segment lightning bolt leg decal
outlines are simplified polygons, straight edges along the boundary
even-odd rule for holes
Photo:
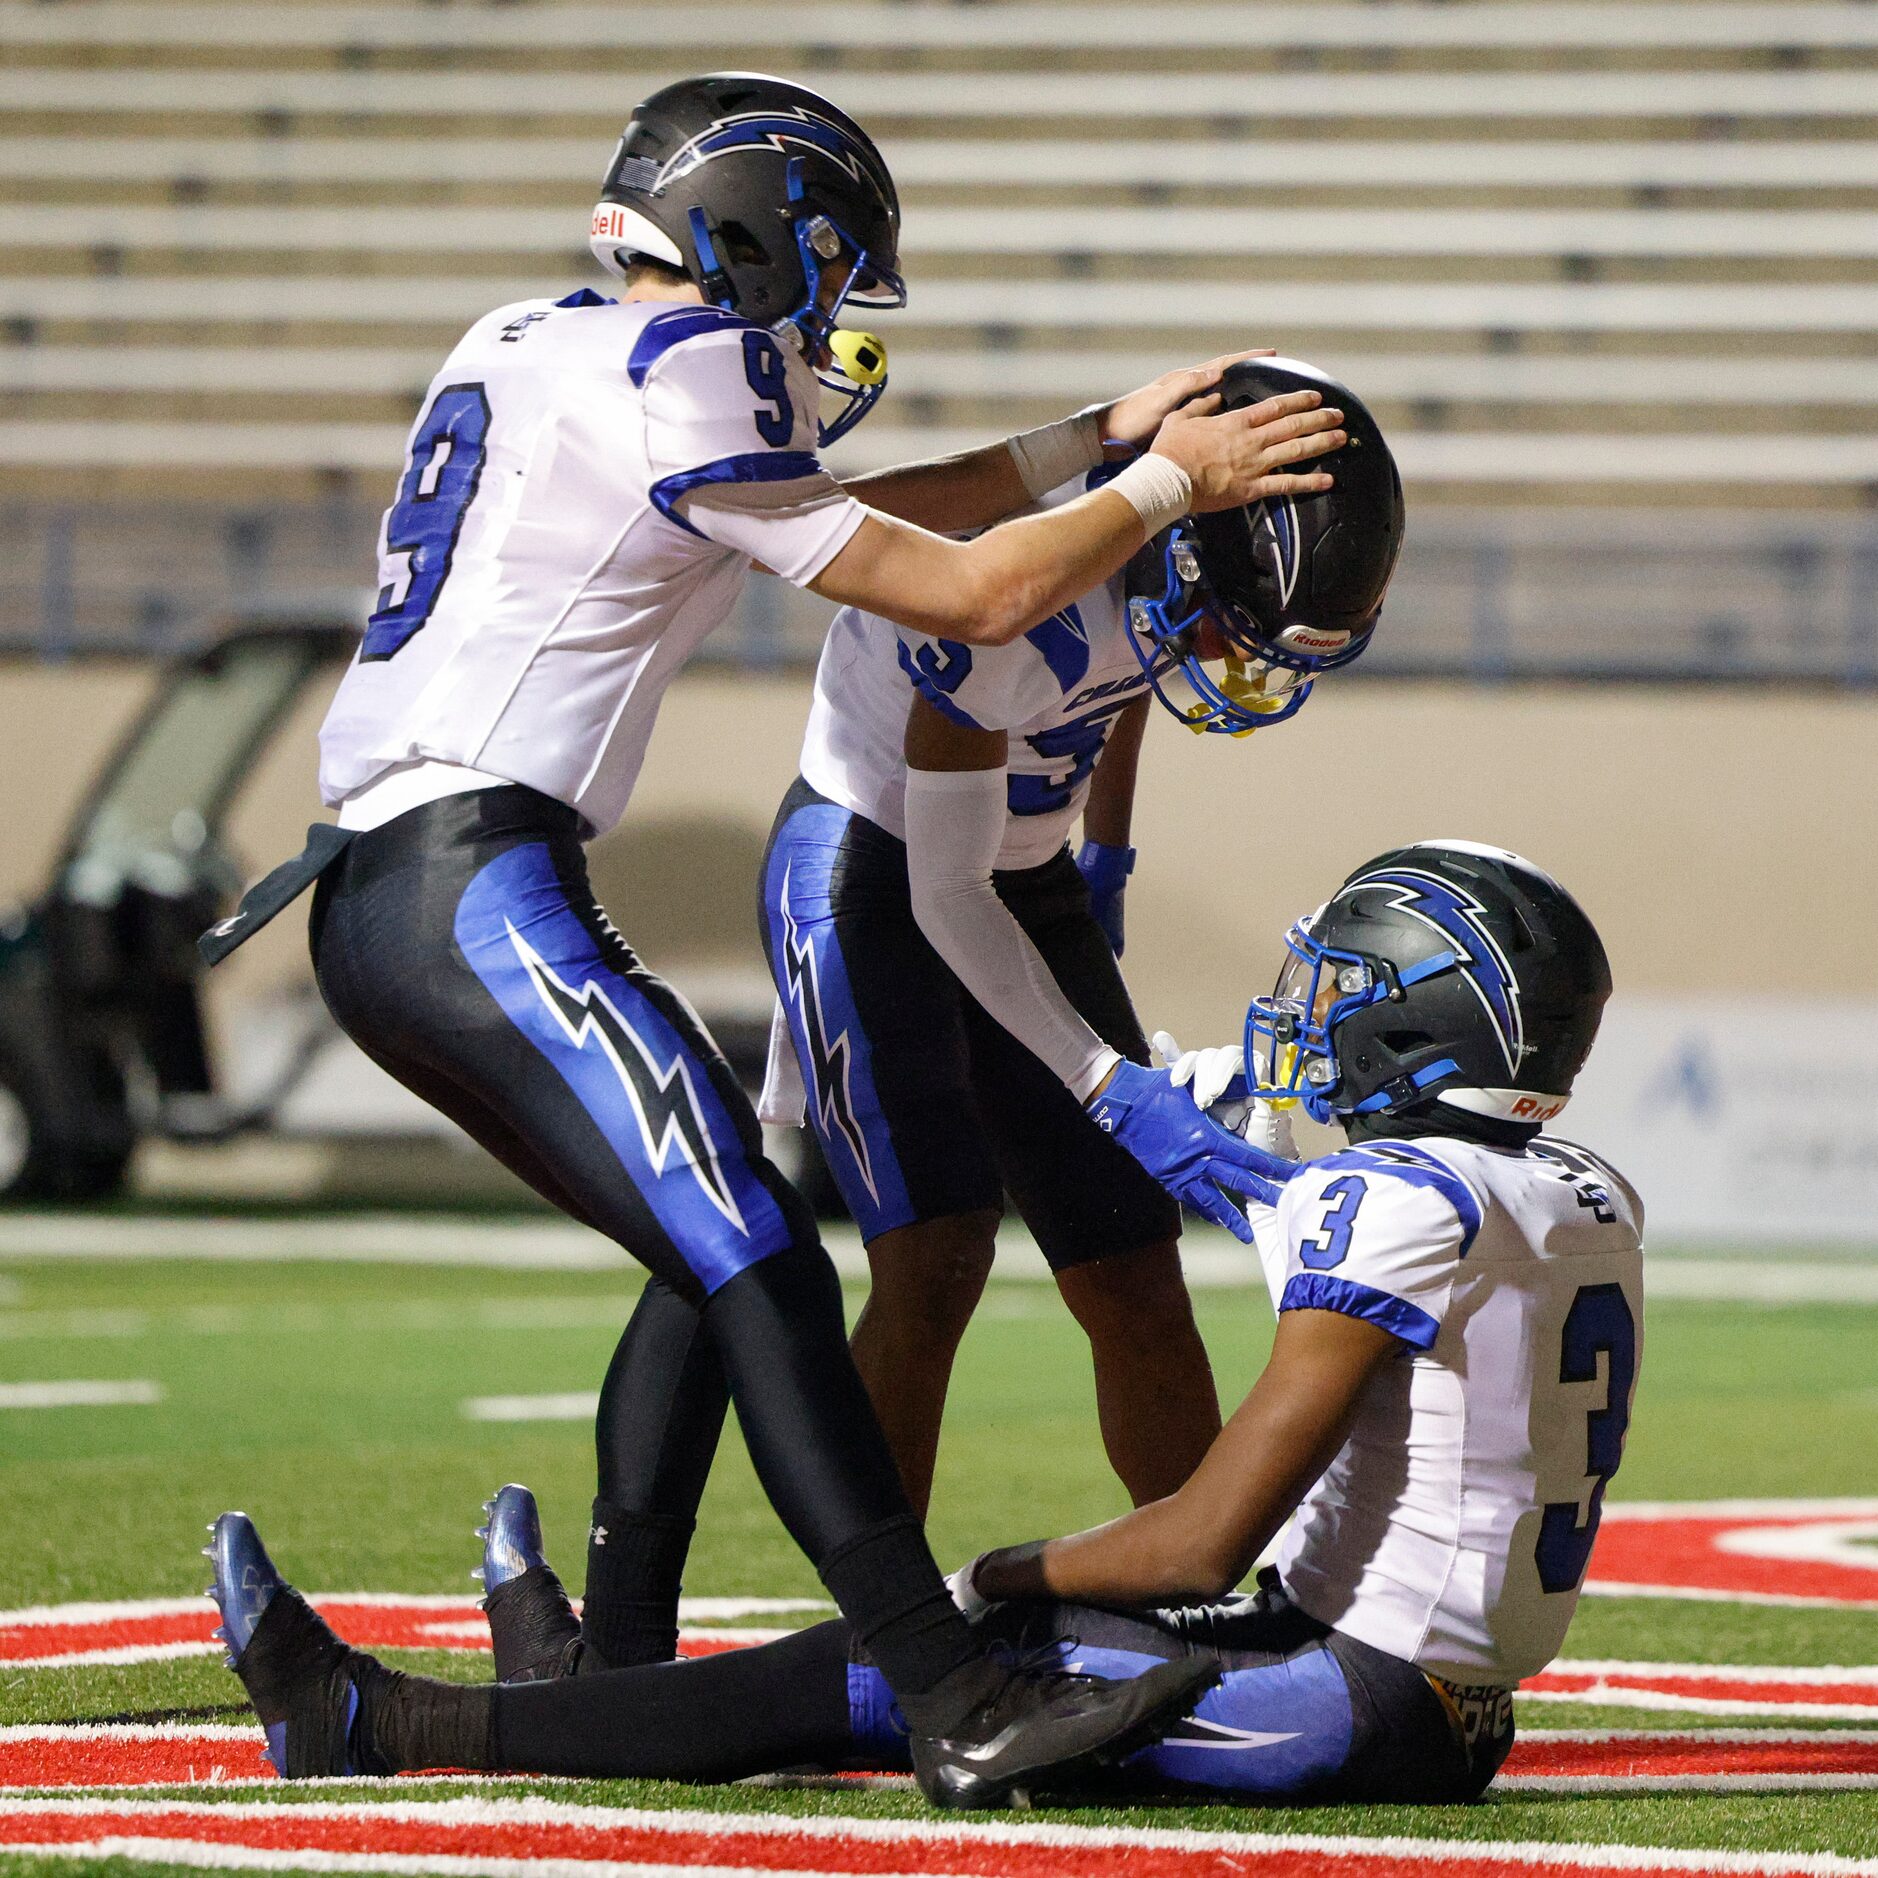
[[[800,1034],[806,1042],[808,1062],[804,1065],[818,1119],[827,1133],[838,1135],[848,1147],[870,1198],[879,1205],[879,1192],[867,1138],[855,1114],[851,1085],[852,1046],[847,1029],[829,1041],[819,981],[819,965],[812,937],[801,934],[791,903],[791,868],[786,866],[779,896],[783,924],[782,959],[787,998],[800,1017]]]

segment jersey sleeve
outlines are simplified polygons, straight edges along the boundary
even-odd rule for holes
[[[1479,1205],[1463,1181],[1445,1166],[1400,1164],[1358,1150],[1313,1163],[1289,1184],[1277,1213],[1284,1259],[1278,1310],[1326,1309],[1361,1318],[1389,1331],[1414,1350],[1428,1350],[1439,1334],[1456,1272],[1479,1223]]]
[[[1014,730],[1059,706],[1063,695],[1061,684],[1028,635],[1002,647],[975,647],[884,624],[881,629],[897,632],[899,663],[910,687],[947,717],[967,727],[988,730]]]
[[[691,534],[746,555],[797,585],[809,584],[857,531],[868,512],[827,473],[815,456],[817,383],[802,358],[765,330],[712,309],[691,307],[654,320],[643,330],[627,370],[643,395],[646,455],[651,469],[650,501],[670,523]]]

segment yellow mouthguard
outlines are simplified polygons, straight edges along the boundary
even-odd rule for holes
[[[850,380],[863,386],[870,387],[884,383],[888,374],[887,352],[883,342],[873,334],[856,329],[838,328],[829,336],[829,352]]]
[[[1278,1045],[1275,1049],[1271,1081],[1276,1087],[1290,1083],[1299,1053],[1296,1043]],[[1269,1099],[1272,1108],[1281,1111],[1298,1108],[1301,1098],[1290,1096]]]
[[[1229,657],[1224,662],[1224,670],[1217,682],[1219,690],[1235,705],[1258,714],[1271,715],[1283,710],[1289,699],[1284,695],[1268,698],[1262,688],[1272,675],[1269,670],[1256,677],[1249,673],[1244,661]],[[1206,734],[1208,707],[1202,703],[1197,703],[1186,713],[1190,728],[1196,734]],[[1249,726],[1227,733],[1237,739],[1251,735],[1261,726]]]

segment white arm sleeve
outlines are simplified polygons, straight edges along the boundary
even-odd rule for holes
[[[905,812],[912,907],[922,931],[954,973],[991,1016],[1054,1071],[1083,1102],[1119,1060],[1063,995],[1042,956],[998,897],[992,877],[1008,817],[1006,770],[1000,769],[940,772],[907,770]]]

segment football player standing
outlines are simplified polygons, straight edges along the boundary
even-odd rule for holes
[[[1114,1470],[1137,1505],[1169,1494],[1185,1480],[1220,1430],[1218,1401],[1179,1265],[1180,1206],[1093,1116],[1151,1057],[1117,964],[1135,760],[1150,693],[1191,730],[1241,737],[1295,715],[1317,675],[1352,662],[1370,643],[1403,534],[1402,484],[1380,429],[1349,388],[1287,360],[1223,362],[1219,392],[1227,409],[1310,387],[1341,412],[1349,444],[1324,462],[1338,480],[1329,492],[1193,517],[1149,541],[1125,568],[1006,647],[971,647],[844,609],[825,642],[797,780],[777,814],[764,871],[764,936],[789,1036],[774,1039],[763,1120],[810,1123],[868,1250],[872,1285],[852,1349],[916,1507],[926,1508],[952,1361],[990,1271],[1005,1193],[1023,1217],[1091,1344],[1100,1428]],[[1114,473],[1089,462],[1058,488],[1036,491],[1045,509],[1072,500]],[[1216,1222],[1249,1236],[1243,1215],[1202,1181],[1193,1198]],[[1080,813],[1091,837],[1073,861],[1065,839]]]
[[[1003,445],[843,489],[814,453],[866,411],[885,379],[878,342],[836,326],[846,306],[899,304],[897,197],[877,149],[855,123],[813,91],[751,74],[721,74],[668,86],[634,111],[591,224],[595,255],[625,283],[618,303],[590,292],[502,307],[472,326],[432,382],[383,531],[379,601],[322,730],[321,792],[340,814],[209,939],[226,951],[317,876],[310,931],[316,976],[328,1007],[361,1049],[565,1211],[626,1247],[653,1275],[603,1386],[597,1437],[600,1477],[587,1584],[595,1662],[638,1662],[665,1652],[691,1519],[661,1497],[716,1440],[727,1387],[769,1499],[889,1678],[912,1724],[922,1785],[949,1804],[988,1803],[1041,1766],[1121,1750],[1191,1686],[1182,1670],[1135,1685],[1080,1683],[998,1663],[952,1609],[846,1349],[838,1285],[807,1209],[763,1155],[753,1111],[687,1003],[639,963],[591,896],[582,847],[624,812],[665,685],[732,605],[753,562],[841,603],[969,643],[1006,643],[1112,572],[1178,515],[1329,484],[1304,464],[1343,440],[1315,393],[1227,413],[1205,398],[1144,427],[1153,444],[1101,492],[959,542],[926,531],[985,526],[1026,500],[1015,456]],[[1261,1157],[1217,1127],[1165,1076],[1135,1104],[1140,1151],[1169,1168],[1256,1188]],[[823,386],[842,408],[820,421]]]
[[[1279,1065],[1247,1098],[1298,1102],[1345,1127],[1350,1148],[1303,1167],[1253,1220],[1278,1326],[1267,1368],[1191,1478],[1175,1493],[1092,1531],[986,1553],[953,1580],[989,1634],[1076,1672],[1128,1676],[1174,1660],[1210,1666],[1220,1683],[1124,1768],[1094,1778],[1095,1797],[1174,1788],[1230,1800],[1449,1802],[1478,1796],[1512,1746],[1512,1691],[1561,1649],[1624,1444],[1642,1349],[1642,1204],[1623,1178],[1590,1152],[1540,1132],[1564,1105],[1595,1035],[1611,980],[1596,930],[1566,890],[1518,855],[1445,840],[1391,850],[1355,870],[1318,911],[1293,927],[1275,991],[1248,1012],[1250,1054]],[[460,1764],[575,1775],[723,1779],[791,1765],[905,1767],[907,1739],[880,1674],[838,1621],[754,1650],[650,1670],[478,1691],[402,1678],[344,1646],[280,1582],[246,1519],[218,1521],[218,1577],[242,1676],[265,1722],[301,1735],[304,1771],[337,1773]],[[513,1486],[498,1501],[491,1539],[533,1535],[533,1499]],[[486,1551],[491,1578],[539,1560],[533,1536],[511,1558]],[[1256,1597],[1226,1598],[1277,1536]],[[255,1611],[286,1608],[273,1632],[253,1629]],[[363,1725],[340,1726],[349,1689]],[[1231,1061],[1194,1066],[1215,1085]]]

